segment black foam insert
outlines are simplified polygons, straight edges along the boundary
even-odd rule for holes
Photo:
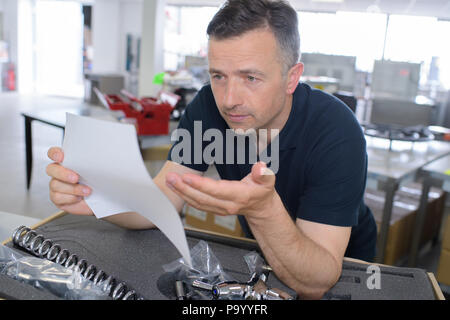
[[[168,239],[157,229],[135,231],[124,229],[103,220],[98,220],[94,217],[79,216],[66,214],[37,228],[37,232],[59,244],[64,248],[93,264],[118,280],[126,283],[128,287],[133,289],[145,299],[175,299],[175,282],[174,275],[165,272],[162,266],[180,258],[180,254]],[[425,270],[391,267],[380,267],[381,275],[381,288],[370,290],[366,284],[371,273],[367,273],[367,264],[344,261],[342,275],[334,287],[325,295],[324,299],[352,300],[363,299],[435,299],[434,292]],[[238,281],[248,281],[250,274],[243,257],[253,249],[250,244],[233,240],[229,243],[218,238],[200,234],[191,234],[187,238],[190,249],[199,242],[200,238],[204,238],[220,262],[225,272]],[[49,294],[5,277],[0,277],[0,296],[13,299],[50,299]],[[269,287],[279,288],[296,297],[295,292],[283,284],[272,271],[267,283]],[[6,246],[15,247],[10,241]]]
[[[59,300],[59,298],[50,293],[33,287],[27,284],[17,281],[13,279],[8,276],[0,274],[0,297],[4,299],[13,300]]]

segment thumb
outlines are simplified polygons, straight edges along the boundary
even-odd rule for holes
[[[253,181],[259,184],[274,184],[275,182],[275,176],[274,172],[270,170],[264,162],[258,162],[254,164],[252,168],[251,175]]]
[[[59,163],[63,162],[64,157],[64,153],[62,149],[58,147],[53,147],[49,149],[47,154],[50,159],[54,161]]]

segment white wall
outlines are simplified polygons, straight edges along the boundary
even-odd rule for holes
[[[127,34],[131,34],[134,36],[141,36],[142,32],[142,18],[143,2],[140,0],[135,0],[133,1],[130,0],[126,1],[122,1],[120,4],[120,21],[119,56],[119,63],[120,71],[125,72],[126,70],[126,61],[127,39],[126,41]]]
[[[161,87],[153,85],[153,78],[156,73],[163,71],[163,43],[165,12],[165,0],[96,0],[93,6],[92,31],[94,52],[93,73],[118,73],[126,75],[126,35],[130,33],[141,37],[140,70],[138,96],[155,95]]]
[[[139,86],[139,90],[138,91],[140,96],[155,96],[161,88],[159,85],[154,85],[153,82],[154,75],[160,72],[164,71],[164,53],[163,55],[164,43],[163,38],[164,34],[165,8],[166,0],[144,0],[143,6],[142,37],[140,63]]]
[[[119,57],[120,13],[120,4],[119,0],[96,0],[93,6],[92,19],[92,32],[94,53],[92,71],[94,73],[115,73],[119,72]]]
[[[142,12],[143,0],[96,0],[93,5],[92,22],[92,30],[94,54],[93,65],[93,73],[124,73],[126,66],[126,36],[130,33],[137,36],[141,35],[142,25]]]

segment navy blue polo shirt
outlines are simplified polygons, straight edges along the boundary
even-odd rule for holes
[[[294,220],[298,218],[319,223],[337,226],[352,226],[351,236],[346,252],[346,256],[372,262],[375,255],[376,233],[376,225],[370,209],[364,204],[363,197],[366,183],[367,165],[366,143],[361,127],[349,108],[337,98],[322,91],[310,88],[307,84],[300,83],[294,92],[291,111],[287,122],[278,135],[279,151],[279,167],[276,173],[276,182],[275,187],[287,211]],[[192,169],[205,172],[209,165],[214,164],[221,178],[228,180],[241,180],[250,173],[253,163],[247,156],[244,163],[235,160],[231,165],[226,159],[226,138],[222,139],[223,147],[223,160],[207,164],[198,153],[199,147],[203,152],[214,139],[198,140],[194,132],[203,134],[209,129],[217,129],[225,135],[229,127],[218,111],[210,85],[202,88],[191,103],[187,107],[178,127],[186,130],[192,135],[180,137],[172,147],[168,160],[176,161]],[[253,237],[244,216],[238,215],[242,228],[248,237]],[[189,152],[180,148],[183,139],[192,139]],[[237,150],[234,145],[234,157],[241,152],[247,152],[248,142],[243,150]],[[172,156],[172,151],[178,152],[178,157]],[[180,155],[188,156],[180,160]],[[197,149],[196,159],[194,154]]]

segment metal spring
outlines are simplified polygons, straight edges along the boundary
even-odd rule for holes
[[[108,276],[104,271],[99,269],[93,264],[89,265],[85,259],[79,259],[76,254],[72,254],[66,249],[62,249],[59,244],[54,244],[51,240],[47,239],[42,235],[31,229],[25,226],[19,226],[13,233],[12,238],[13,244],[22,247],[34,255],[51,261],[76,271],[80,272],[82,276],[98,285],[114,300],[142,300],[142,297],[138,297],[137,293],[133,290],[129,290],[124,282],[119,282],[111,276]]]

